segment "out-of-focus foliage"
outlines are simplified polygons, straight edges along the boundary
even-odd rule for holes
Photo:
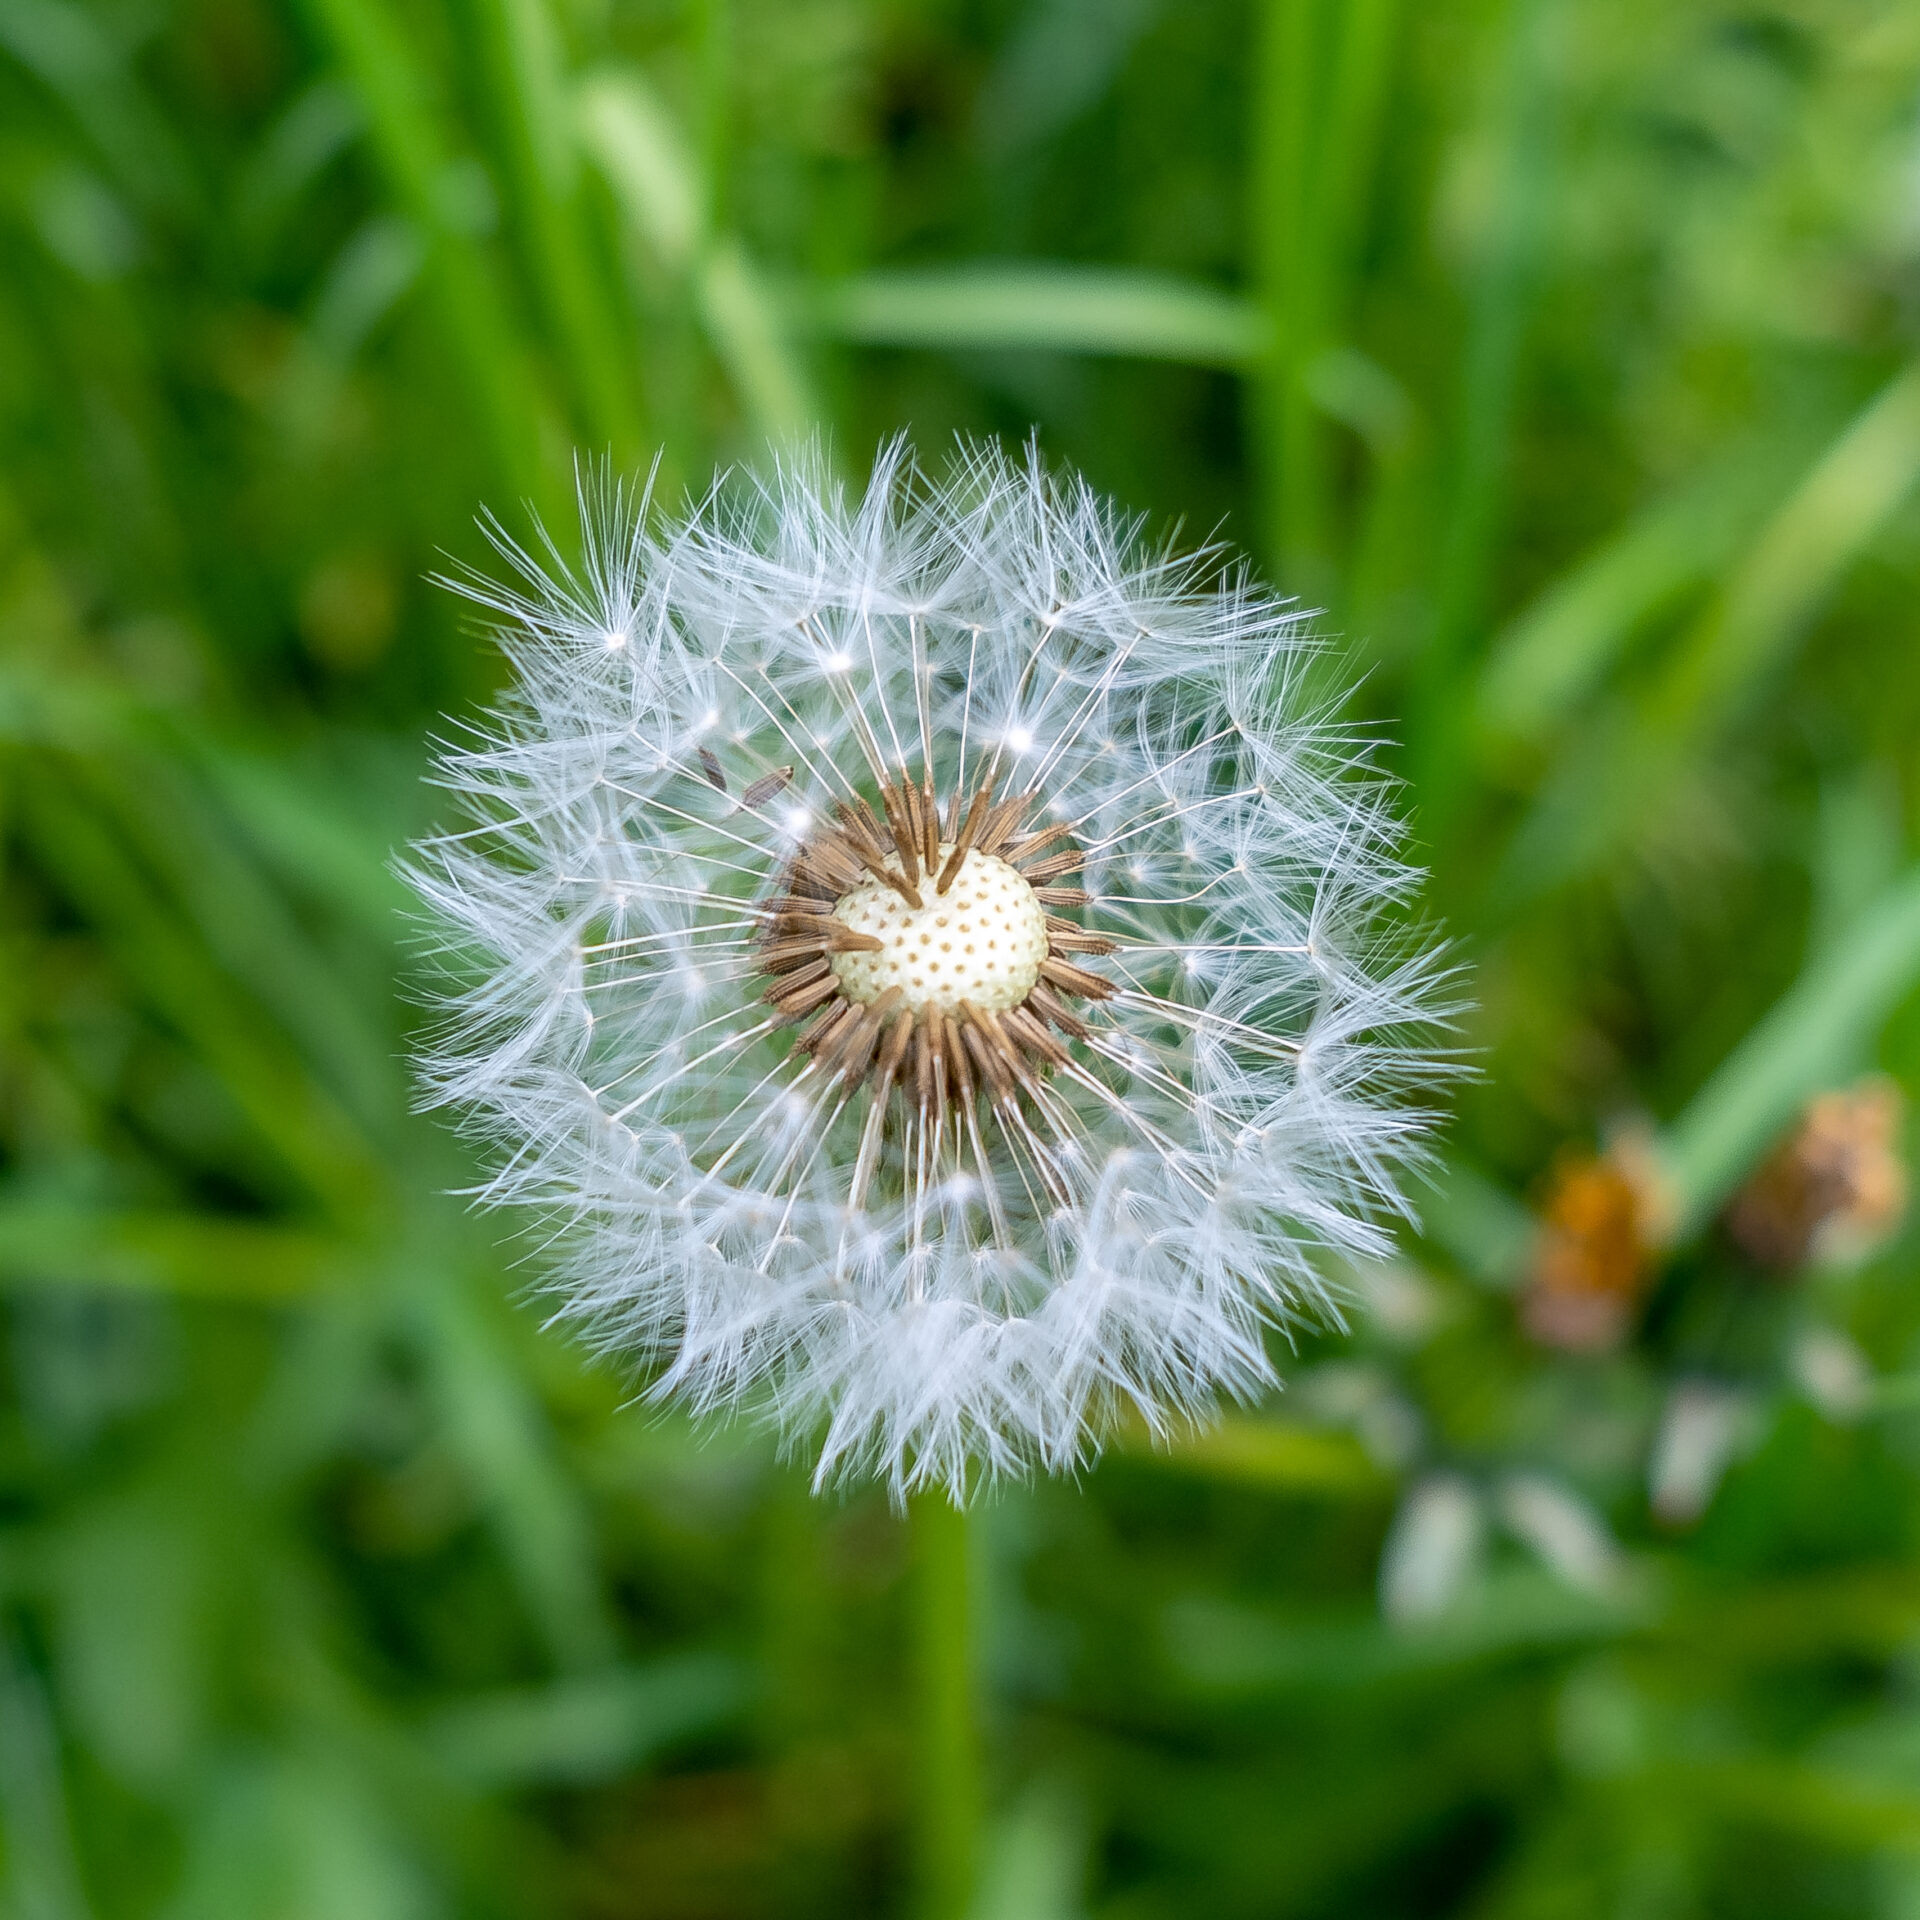
[[[1890,1093],[1804,1108],[1873,1068],[1920,1092],[1920,8],[1911,0],[684,0],[0,0],[0,1264],[7,1376],[0,1426],[0,1911],[19,1920],[845,1915],[902,1911],[910,1756],[903,1530],[875,1499],[816,1505],[752,1434],[693,1435],[539,1328],[443,1134],[407,1110],[404,906],[385,862],[432,809],[418,777],[432,716],[485,700],[495,666],[426,575],[477,551],[473,509],[524,498],[565,525],[574,447],[660,464],[669,491],[820,423],[853,471],[888,431],[1028,433],[1146,513],[1248,547],[1368,669],[1362,716],[1391,716],[1441,915],[1476,968],[1478,1067],[1404,1263],[1354,1278],[1354,1328],[1300,1354],[1290,1394],[1167,1456],[1124,1448],[1081,1483],[1009,1491],[979,1521],[990,1810],[982,1917],[1920,1915],[1920,1302]]]

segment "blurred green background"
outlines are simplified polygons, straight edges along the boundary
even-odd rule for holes
[[[1389,726],[1438,916],[1474,968],[1477,1063],[1402,1262],[1349,1280],[1353,1325],[1299,1351],[1285,1396],[1167,1454],[1123,1444],[1078,1482],[1005,1490],[971,1523],[984,1807],[976,1918],[1920,1916],[1920,1326],[1897,1091],[1920,1066],[1920,3],[1858,0],[0,0],[0,1909],[10,1920],[893,1915],[913,1911],[917,1719],[910,1531],[871,1494],[815,1502],[750,1429],[697,1434],[541,1328],[522,1267],[447,1192],[471,1176],[441,1128],[407,1110],[407,940],[389,854],[431,820],[427,733],[490,697],[498,663],[428,573],[479,556],[478,505],[568,519],[575,448],[661,465],[669,497],[818,424],[851,475],[901,427],[935,460],[954,429],[1025,437],[1189,541],[1219,533],[1316,608],[1359,716]]]

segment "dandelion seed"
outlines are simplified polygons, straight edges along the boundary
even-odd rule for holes
[[[575,569],[491,531],[516,580],[453,582],[494,614],[518,679],[511,703],[476,743],[445,753],[440,772],[471,818],[418,850],[412,867],[449,963],[444,1022],[424,1074],[498,1155],[486,1196],[545,1216],[559,1313],[654,1368],[654,1389],[710,1411],[753,1405],[815,1454],[817,1482],[873,1471],[895,1492],[1080,1461],[1129,1412],[1157,1432],[1273,1382],[1264,1335],[1324,1306],[1319,1255],[1383,1253],[1397,1179],[1431,1119],[1417,1098],[1445,1069],[1427,1042],[1446,988],[1437,960],[1388,924],[1414,884],[1365,744],[1298,710],[1299,617],[1240,579],[1209,587],[1197,562],[1159,555],[1084,486],[976,449],[933,485],[896,446],[851,506],[810,458],[668,526],[617,485],[584,485],[585,560]]]

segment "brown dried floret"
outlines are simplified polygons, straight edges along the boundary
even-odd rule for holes
[[[1540,1222],[1519,1303],[1522,1326],[1537,1344],[1570,1352],[1608,1352],[1625,1339],[1650,1281],[1661,1236],[1662,1212],[1648,1162],[1631,1144],[1618,1142],[1602,1155],[1570,1149],[1555,1161],[1539,1211]]]
[[[1822,1092],[1807,1103],[1795,1125],[1732,1199],[1724,1218],[1729,1237],[1759,1266],[1783,1274],[1812,1262],[1839,1262],[1863,1256],[1891,1234],[1906,1213],[1908,1173],[1898,1145],[1905,1105],[1897,1085],[1876,1075],[1845,1089]]]
[[[1068,1003],[1103,1000],[1115,990],[1108,978],[1067,958],[1109,955],[1116,944],[1045,909],[1087,905],[1083,888],[1048,884],[1080,868],[1084,857],[1067,824],[1025,829],[1042,795],[1032,789],[996,799],[991,766],[969,794],[954,793],[944,815],[929,777],[880,782],[876,807],[858,796],[836,804],[831,823],[816,830],[792,857],[778,894],[763,906],[759,964],[770,981],[764,997],[781,1018],[809,1022],[795,1049],[852,1086],[866,1081],[872,1101],[882,1108],[896,1093],[924,1119],[953,1107],[965,1115],[982,1096],[1016,1119],[1020,1098],[1035,1099],[1041,1080],[1071,1059],[1063,1040],[1086,1037],[1090,1029]],[[864,1000],[834,956],[884,950],[882,939],[852,930],[838,915],[859,891],[882,882],[917,915],[939,908],[972,856],[1011,867],[1033,902],[1037,971],[1023,995],[1015,982],[995,1005],[912,1003],[896,985],[878,999]]]

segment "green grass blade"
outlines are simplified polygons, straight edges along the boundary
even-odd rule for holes
[[[979,1886],[968,1920],[1080,1920],[1086,1911],[1082,1887],[1087,1875],[1088,1840],[1085,1811],[1076,1792],[1062,1781],[1043,1779],[1026,1789],[1019,1800],[995,1821],[986,1835]]]
[[[1345,328],[1358,237],[1363,225],[1386,89],[1396,45],[1397,0],[1269,0],[1262,13],[1251,166],[1252,278],[1269,321],[1271,350],[1255,371],[1256,452],[1263,466],[1269,544],[1290,587],[1320,598],[1329,590],[1334,538],[1331,522],[1333,479],[1323,405],[1310,376]]]
[[[1557,1646],[1602,1642],[1645,1630],[1658,1613],[1657,1601],[1640,1594],[1604,1600],[1569,1588],[1546,1572],[1517,1568],[1496,1574],[1437,1620],[1414,1627],[1391,1626],[1373,1617],[1336,1621],[1278,1620],[1253,1608],[1193,1600],[1173,1602],[1166,1615],[1170,1654],[1196,1687],[1224,1693],[1282,1691],[1354,1693],[1384,1687],[1414,1675],[1535,1658]]]
[[[1041,350],[1160,359],[1204,366],[1246,367],[1267,351],[1271,324],[1256,306],[1242,298],[1191,280],[1144,270],[1051,264],[981,263],[967,266],[878,272],[818,287],[802,301],[805,318],[820,334],[864,344],[947,350]]]
[[[1892,380],[1827,449],[1768,523],[1729,581],[1723,598],[1678,654],[1655,700],[1651,718],[1664,732],[1694,733],[1732,716],[1762,685],[1833,588],[1920,480],[1920,362]]]
[[[239,176],[234,215],[243,234],[258,248],[278,233],[300,198],[361,132],[362,120],[356,100],[338,81],[328,77],[309,86],[289,102],[266,131]]]
[[[1826,449],[1764,525],[1712,606],[1684,633],[1646,696],[1589,722],[1524,821],[1502,860],[1495,891],[1510,907],[1601,863],[1669,798],[1690,764],[1763,694],[1809,620],[1920,479],[1920,365],[1890,382]]]
[[[87,1920],[94,1911],[82,1883],[72,1820],[62,1775],[58,1731],[44,1688],[28,1664],[9,1623],[0,1634],[0,1838],[6,1843],[0,1862],[0,1892],[4,1892],[7,1912],[24,1920]]]
[[[316,25],[334,51],[366,118],[374,152],[396,203],[426,238],[437,317],[468,391],[495,466],[496,482],[513,494],[544,501],[552,489],[539,457],[541,413],[526,352],[492,263],[455,212],[450,186],[455,149],[418,59],[382,0],[307,0]]]
[[[62,99],[111,166],[117,183],[140,204],[174,215],[186,212],[198,194],[185,152],[94,11],[66,0],[9,0],[0,10],[0,44]]]
[[[1525,333],[1544,248],[1557,110],[1550,64],[1560,0],[1513,0],[1508,12],[1497,197],[1472,293],[1455,438],[1457,453],[1435,587],[1432,654],[1450,658],[1464,641],[1478,613],[1489,558],[1502,515]]]
[[[681,1740],[709,1735],[740,1717],[751,1698],[750,1675],[740,1662],[720,1654],[689,1652],[637,1667],[612,1667],[535,1689],[517,1689],[445,1704],[432,1714],[422,1729],[427,1742],[455,1775],[490,1788],[544,1786],[602,1780],[630,1772]]]
[[[744,245],[730,233],[708,235],[703,215],[709,195],[677,130],[654,92],[638,74],[626,69],[601,71],[582,82],[576,100],[583,142],[601,170],[626,220],[669,274],[689,282],[702,327],[747,416],[761,436],[772,442],[793,441],[815,428],[821,417],[803,365],[794,350],[785,313]]]
[[[413,223],[393,215],[378,215],[358,229],[342,246],[319,289],[310,312],[309,331],[317,350],[334,365],[348,364],[372,332],[413,286],[423,263],[424,250]]]
[[[197,769],[235,824],[280,879],[317,898],[356,929],[361,937],[384,949],[404,936],[415,899],[391,866],[400,822],[384,834],[347,811],[337,790],[280,759],[219,739],[186,742]],[[411,755],[391,772],[394,788],[411,774]],[[387,797],[376,789],[375,804]]]
[[[1473,285],[1427,633],[1421,650],[1411,723],[1413,779],[1431,832],[1441,831],[1453,808],[1468,718],[1456,693],[1482,614],[1490,565],[1506,512],[1519,390],[1527,337],[1547,239],[1559,108],[1553,63],[1564,0],[1512,0],[1506,16],[1497,184],[1490,222]]]
[[[295,1050],[265,1022],[181,920],[109,825],[50,770],[43,771],[24,819],[36,853],[112,954],[129,994],[168,1022],[224,1084],[241,1112],[293,1173],[344,1222],[367,1222],[392,1199],[388,1170],[337,1100],[315,1082]]]
[[[624,214],[668,272],[678,275],[690,271],[705,226],[703,186],[688,148],[653,88],[638,73],[623,68],[597,71],[579,82],[575,105],[583,143],[611,187]]]
[[[1421,1203],[1422,1236],[1444,1251],[1466,1273],[1491,1290],[1510,1291],[1518,1284],[1521,1269],[1536,1230],[1533,1216],[1498,1183],[1456,1157],[1449,1160],[1438,1179],[1436,1191]]]
[[[1319,424],[1302,383],[1303,367],[1320,342],[1325,294],[1314,174],[1315,104],[1324,97],[1318,81],[1328,10],[1316,0],[1268,0],[1261,12],[1251,169],[1254,234],[1254,277],[1268,320],[1269,350],[1255,385],[1258,441],[1267,475],[1269,540],[1274,557],[1286,572],[1324,564],[1324,491]]]
[[[1808,1097],[1856,1070],[1879,1028],[1920,978],[1920,868],[1911,869],[1887,889],[1846,935],[1818,951],[1800,979],[1741,1042],[1666,1133],[1660,1158],[1674,1189],[1681,1235],[1698,1228],[1735,1186]]]
[[[575,418],[592,442],[611,448],[622,462],[636,458],[645,442],[636,389],[637,323],[588,243],[568,75],[564,74],[557,27],[542,0],[468,0],[463,16],[480,47],[506,152],[517,229],[523,238],[527,272],[576,403]]]
[[[527,1608],[558,1670],[578,1672],[606,1667],[615,1655],[616,1635],[603,1596],[592,1529],[580,1492],[559,1463],[543,1410],[465,1273],[430,1262],[413,1273],[412,1299],[422,1346],[448,1441],[475,1481]],[[453,1224],[442,1218],[428,1229],[444,1234]]]
[[[53,1205],[17,1199],[0,1203],[0,1287],[52,1285],[167,1294],[251,1304],[268,1304],[301,1299],[349,1284],[363,1257],[338,1242],[282,1227],[188,1212],[124,1212]]]
[[[316,1078],[347,1105],[370,1136],[386,1131],[406,1106],[389,1007],[354,991],[342,977],[337,958],[308,937],[288,905],[255,864],[235,822],[222,817],[193,782],[178,778],[172,761],[133,751],[129,742],[120,754],[79,764],[74,774],[117,828],[118,837],[165,889],[199,942],[225,975],[244,986],[281,1031],[301,1047]]]
[[[1743,444],[1637,515],[1538,597],[1497,638],[1480,681],[1478,714],[1482,727],[1495,736],[1533,739],[1571,715],[1605,679],[1644,622],[1714,574],[1755,530],[1783,480],[1771,441],[1756,447]]]
[[[1377,1493],[1386,1483],[1384,1475],[1351,1435],[1312,1428],[1296,1421],[1234,1416],[1165,1444],[1144,1434],[1129,1435],[1122,1448],[1129,1459],[1161,1464],[1169,1471],[1290,1496],[1351,1497]]]
[[[736,238],[722,235],[709,247],[698,273],[699,310],[710,339],[747,412],[765,438],[776,443],[799,439],[817,426],[822,417],[804,369],[789,340],[784,315],[755,262]]]

